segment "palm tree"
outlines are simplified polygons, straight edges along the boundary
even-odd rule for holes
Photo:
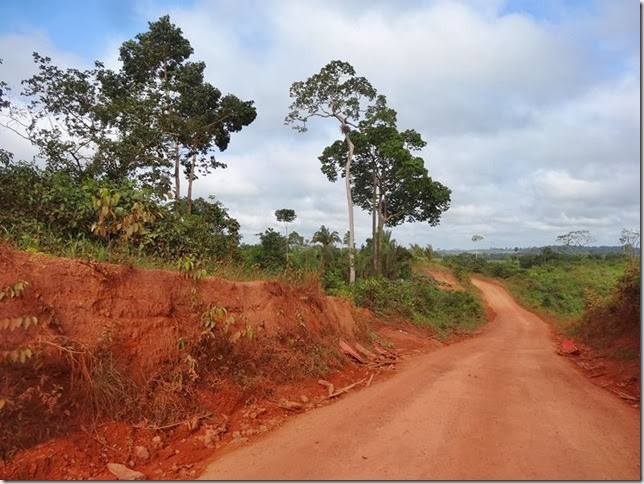
[[[321,259],[321,269],[324,270],[326,265],[327,260],[335,243],[340,243],[342,239],[340,239],[337,231],[330,232],[323,224],[318,231],[314,235],[310,242],[322,244]]]

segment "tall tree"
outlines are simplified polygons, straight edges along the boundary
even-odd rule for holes
[[[192,197],[192,184],[197,166],[203,172],[225,166],[209,154],[215,146],[221,151],[227,148],[231,133],[241,130],[255,119],[256,113],[252,101],[242,101],[232,95],[222,96],[220,91],[204,81],[205,63],[188,61],[194,50],[177,26],[172,24],[167,15],[149,24],[149,30],[123,43],[120,49],[121,68],[117,71],[108,70],[98,61],[92,70],[61,69],[52,64],[50,58],[34,54],[39,73],[22,83],[26,86],[23,94],[30,99],[26,121],[19,121],[26,116],[16,116],[24,136],[41,149],[41,154],[53,169],[64,169],[82,176],[103,177],[115,180],[133,176],[162,193],[168,193],[174,180],[175,201],[180,200],[182,165],[186,166],[189,179],[189,207]]]
[[[275,214],[277,221],[284,223],[285,230],[286,248],[286,258],[287,264],[289,257],[289,248],[288,227],[288,223],[292,223],[296,218],[296,212],[292,209],[285,209],[279,209],[275,211]]]
[[[159,125],[166,137],[160,147],[166,159],[171,159],[174,166],[175,200],[179,200],[181,196],[180,183],[183,151],[186,159],[185,163],[188,179],[188,211],[192,200],[192,183],[195,178],[195,171],[198,162],[205,174],[211,169],[226,166],[207,154],[215,145],[222,152],[228,147],[231,133],[240,130],[254,121],[256,114],[252,101],[242,101],[232,95],[222,96],[219,90],[204,81],[205,63],[187,61],[193,52],[190,42],[183,37],[181,29],[172,24],[167,15],[149,25],[149,30],[124,43],[120,51],[124,76],[131,81],[130,95],[134,95],[139,99],[151,98],[159,105],[158,116]]]
[[[334,60],[321,69],[319,73],[313,75],[305,81],[295,81],[290,88],[290,97],[294,100],[289,107],[290,111],[285,120],[285,124],[290,125],[299,132],[307,132],[307,121],[313,117],[332,118],[339,122],[340,128],[348,147],[344,166],[346,180],[345,185],[347,200],[349,224],[349,283],[355,282],[354,206],[352,196],[350,182],[350,174],[354,151],[354,146],[351,136],[351,128],[356,128],[367,109],[365,102],[373,100],[376,96],[376,91],[366,78],[356,76],[355,70],[349,63],[338,60]]]
[[[476,234],[474,234],[471,239],[472,241],[472,242],[476,243],[484,239],[484,237],[480,235]],[[475,258],[477,258],[478,254],[478,252],[475,252]]]
[[[396,112],[386,107],[384,96],[380,95],[358,130],[352,130],[351,135],[354,142],[355,161],[350,178],[356,204],[372,214],[373,265],[375,274],[381,273],[382,259],[382,236],[384,227],[394,227],[404,222],[425,221],[432,225],[438,224],[442,213],[449,208],[451,190],[432,180],[424,166],[424,160],[412,153],[427,145],[415,130],[399,131],[396,126]],[[346,140],[338,140],[324,150],[320,158],[322,171],[332,182],[340,175],[347,178],[341,168],[348,149]]]

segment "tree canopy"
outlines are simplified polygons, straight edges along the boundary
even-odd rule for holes
[[[386,99],[380,95],[368,115],[358,128],[350,131],[354,146],[355,160],[350,175],[354,203],[373,215],[373,238],[374,242],[373,261],[376,272],[380,272],[380,252],[383,227],[393,227],[405,222],[425,221],[432,225],[438,224],[442,213],[449,208],[451,190],[430,178],[422,158],[413,154],[427,145],[416,130],[399,131],[396,125],[396,112],[386,106]],[[348,148],[347,140],[343,139],[335,142],[324,150],[319,158],[322,171],[330,181],[336,181],[339,175],[346,177],[343,167]]]

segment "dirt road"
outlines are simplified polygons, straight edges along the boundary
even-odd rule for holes
[[[588,381],[555,351],[547,325],[533,314],[519,307],[502,288],[476,279],[476,284],[498,315],[482,335],[417,358],[400,370],[400,374],[384,382],[344,397],[342,401],[296,418],[280,429],[211,463],[200,478],[233,480],[277,479],[281,480],[386,479],[446,480],[451,479],[558,479],[640,479],[640,413]]]

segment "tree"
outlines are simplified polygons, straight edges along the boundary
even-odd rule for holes
[[[561,235],[557,236],[556,240],[563,243],[563,251],[566,252],[572,247],[576,247],[578,251],[584,246],[591,243],[595,241],[588,230],[580,230],[576,231],[572,231],[566,234]]]
[[[286,242],[286,238],[271,228],[269,228],[263,233],[259,235],[261,243],[260,264],[263,268],[274,269],[283,268],[286,262],[285,254]]]
[[[287,227],[288,223],[292,223],[296,218],[296,214],[294,210],[290,209],[279,209],[275,211],[275,215],[278,222],[283,222],[285,229],[286,251],[286,258],[287,264],[289,257],[289,248],[288,229]]]
[[[363,104],[365,100],[370,101],[376,97],[376,91],[365,77],[357,77],[354,69],[350,64],[339,60],[334,60],[321,69],[319,73],[313,75],[305,81],[295,81],[290,88],[290,97],[294,100],[289,107],[290,111],[285,120],[285,124],[290,125],[299,132],[307,132],[307,121],[312,117],[333,118],[339,122],[341,131],[348,146],[345,167],[345,185],[347,200],[349,224],[349,283],[355,282],[355,256],[353,202],[350,184],[350,172],[353,159],[354,147],[351,137],[351,127],[356,128],[366,108]]]
[[[322,247],[321,252],[321,269],[324,271],[332,250],[335,243],[340,243],[341,241],[337,231],[332,232],[326,227],[323,224],[318,231],[313,235],[312,242],[321,244]]]
[[[121,68],[118,72],[107,69],[99,61],[91,70],[61,69],[52,64],[50,58],[33,53],[39,72],[23,83],[25,87],[23,94],[30,99],[29,108],[23,112],[15,112],[9,127],[40,148],[40,154],[52,169],[68,171],[80,177],[102,177],[115,181],[134,176],[145,185],[153,187],[161,196],[170,190],[173,177],[175,202],[181,198],[180,177],[184,165],[189,179],[188,211],[191,207],[192,186],[197,166],[203,172],[226,166],[208,154],[215,147],[224,152],[230,140],[230,133],[238,131],[252,122],[256,115],[252,101],[242,101],[231,95],[222,96],[220,91],[204,81],[205,63],[188,61],[194,51],[181,30],[171,23],[167,15],[149,24],[149,30],[122,44],[120,51]]]
[[[188,40],[183,37],[181,30],[172,24],[167,15],[153,23],[149,23],[149,30],[122,45],[120,52],[123,63],[122,76],[129,84],[128,94],[139,99],[153,98],[159,106],[158,123],[166,138],[160,148],[168,159],[173,159],[175,184],[175,201],[180,200],[180,178],[182,162],[181,151],[185,152],[185,164],[188,180],[188,211],[190,211],[192,195],[192,186],[198,162],[204,174],[218,167],[226,168],[224,164],[217,162],[214,156],[207,156],[214,145],[223,152],[230,142],[230,133],[238,131],[253,122],[257,114],[252,101],[242,101],[232,95],[221,97],[221,91],[204,81],[205,62],[187,62],[193,51]]]
[[[350,177],[356,204],[372,214],[373,265],[375,274],[381,273],[382,255],[382,235],[385,226],[393,227],[405,222],[425,221],[433,226],[438,224],[442,213],[449,208],[451,191],[429,177],[422,158],[411,153],[423,148],[426,144],[415,130],[399,131],[396,126],[396,111],[387,107],[385,97],[380,95],[357,130],[350,131],[354,146],[355,162]],[[343,161],[347,154],[348,146],[345,140],[339,140],[326,148],[320,158],[322,171],[331,181],[335,181],[339,175],[347,177],[342,171]]]
[[[476,234],[472,236],[471,240],[476,243],[484,239],[484,237]],[[475,252],[475,258],[477,257],[478,253],[479,252]]]
[[[636,228],[634,229],[628,229],[624,228],[621,233],[620,239],[619,239],[624,251],[624,253],[630,255],[631,261],[634,260],[637,250],[640,244],[640,230]]]

